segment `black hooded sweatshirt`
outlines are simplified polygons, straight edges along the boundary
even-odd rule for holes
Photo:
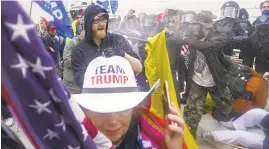
[[[102,53],[105,49],[109,48],[124,50],[125,52],[133,57],[138,58],[138,57],[127,40],[122,36],[121,35],[107,32],[106,36],[102,41],[99,47],[93,39],[92,29],[93,21],[94,16],[101,12],[103,12],[107,13],[107,11],[99,6],[95,5],[90,5],[85,11],[85,17],[84,23],[85,33],[85,37],[84,41],[81,42],[72,49],[71,60],[71,64],[76,84],[82,89],[84,79],[84,75],[88,65],[92,60],[100,56],[102,56]],[[107,23],[107,27],[108,29],[108,25]]]

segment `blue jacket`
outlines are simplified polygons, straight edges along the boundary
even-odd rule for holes
[[[46,48],[53,58],[56,65],[57,65],[59,61],[59,57],[60,47],[59,38],[53,37],[55,38],[53,38],[49,36],[44,36],[46,37],[42,37],[42,40]],[[51,49],[52,47],[53,51]]]

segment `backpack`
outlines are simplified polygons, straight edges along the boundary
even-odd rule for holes
[[[253,97],[249,97],[251,96],[245,89],[247,82],[253,75],[249,68],[245,66],[241,65],[235,65],[233,66],[228,71],[227,77],[228,79],[228,86],[230,90],[230,92],[234,99],[239,98],[243,98],[247,100],[249,100]]]
[[[227,76],[228,80],[228,86],[232,96],[234,97],[233,110],[235,112],[245,112],[253,108],[262,108],[262,109],[266,106],[268,93],[267,94],[267,89],[265,80],[253,69],[246,66],[235,64],[228,70],[229,72]]]
[[[267,100],[268,94],[265,80],[253,69],[249,67],[241,65],[235,64],[229,68],[227,76],[228,80],[228,85],[231,95],[233,96],[234,102],[232,106],[233,108],[233,113],[236,114],[244,113],[254,108],[259,108],[264,109],[267,103]],[[211,114],[211,107],[214,107],[215,103],[212,100],[209,94],[208,94],[206,102],[209,114],[210,112]]]

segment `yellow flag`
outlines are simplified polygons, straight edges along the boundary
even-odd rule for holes
[[[158,89],[152,94],[151,101],[150,112],[154,113],[156,115],[161,118],[164,118],[163,101],[163,93],[164,81],[167,80],[169,88],[169,91],[171,102],[173,102],[179,112],[180,112],[180,109],[176,95],[175,89],[172,77],[172,75],[168,53],[166,45],[166,35],[165,30],[164,30],[154,37],[148,40],[148,43],[147,43],[145,48],[148,56],[144,63],[146,76],[149,82],[150,87],[152,87],[157,80],[160,79],[160,84]],[[185,124],[184,144],[186,148],[187,149],[198,149],[198,147],[194,139]]]
[[[78,20],[77,19],[73,21],[72,24],[73,31],[74,35],[76,35],[77,27]]]

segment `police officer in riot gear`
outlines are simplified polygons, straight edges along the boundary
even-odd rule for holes
[[[117,18],[118,20],[117,16],[116,16],[112,15],[114,16],[109,16],[109,23],[108,30],[109,32],[113,32],[117,31],[117,30],[119,26],[118,22]]]
[[[255,70],[263,76],[265,72],[269,72],[269,16],[265,15],[261,15],[263,16],[258,17],[255,22],[255,29],[252,36],[251,37],[253,51],[252,58],[252,63],[254,59],[254,57],[256,57],[255,64]]]
[[[248,36],[251,31],[251,26],[252,28],[251,24],[248,19],[249,19],[249,15],[246,9],[242,8],[241,8],[239,13],[239,17],[238,22],[240,26],[239,30],[238,32],[240,36]]]
[[[144,39],[147,39],[148,37],[152,37],[156,35],[155,31],[156,25],[156,15],[154,14],[150,14],[145,17],[144,33]]]
[[[237,2],[233,1],[229,1],[227,2],[226,2],[222,5],[221,10],[221,17],[226,18],[233,18],[235,19],[239,17],[239,10],[240,8]]]
[[[226,33],[229,38],[231,38],[235,36],[240,36],[239,34],[239,30],[240,26],[237,21],[238,21],[239,13],[240,8],[239,7],[238,3],[234,1],[227,1],[229,2],[225,2],[221,8],[221,19],[216,22],[214,26],[215,30],[222,33]],[[238,49],[240,48],[239,45],[229,44],[228,43],[224,49],[224,53],[227,55],[233,55],[233,49]]]
[[[140,26],[143,28],[145,25],[145,21],[147,14],[144,12],[138,14],[138,18],[140,22]]]
[[[239,18],[237,20],[238,28],[236,28],[236,30],[238,34],[238,36],[249,37],[252,31],[252,26],[248,19],[249,19],[249,15],[245,8],[241,8],[239,14]],[[240,44],[239,42],[239,47],[240,51],[239,58],[243,60],[242,62],[244,65],[248,65],[248,66],[252,67],[253,63],[251,61],[251,51],[252,53],[251,43],[249,42],[241,42]]]

